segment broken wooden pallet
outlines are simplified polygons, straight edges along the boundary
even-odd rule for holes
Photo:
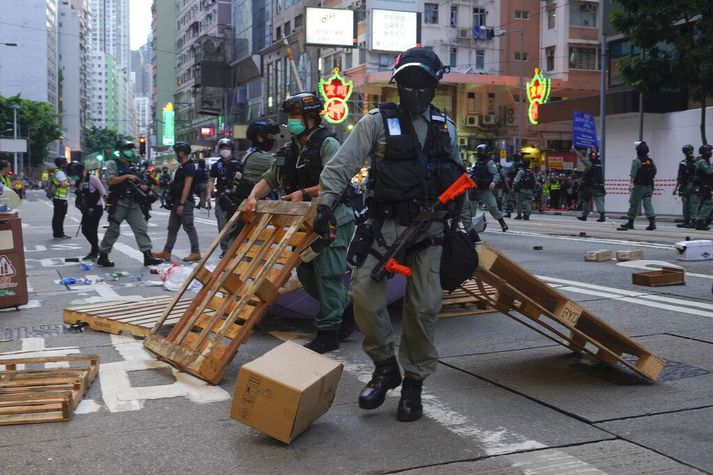
[[[476,274],[479,283],[491,285],[497,289],[497,297],[486,296],[486,298],[497,310],[556,342],[566,346],[573,350],[586,352],[610,365],[622,364],[653,382],[659,377],[665,363],[641,345],[633,341],[568,298],[535,277],[526,270],[486,244],[481,243],[476,245],[479,258],[479,265]],[[625,358],[626,354],[634,358]],[[525,317],[521,319],[516,313]]]
[[[314,212],[308,202],[260,201],[255,213],[250,216],[239,209],[212,243],[201,261],[173,298],[144,342],[146,348],[177,367],[211,383],[217,384],[242,343],[248,339],[255,324],[259,322],[269,306],[278,297],[280,288],[287,283],[292,271],[300,262],[298,253],[313,237],[311,222]],[[213,271],[205,269],[205,263],[218,248],[221,239],[233,230],[240,219],[246,223],[244,227]],[[193,299],[173,328],[169,329],[168,320],[194,278],[202,283],[203,287]]]
[[[68,421],[96,376],[99,364],[98,357],[93,355],[79,355],[75,356],[67,356],[36,358],[0,359],[0,425],[24,424],[48,422]],[[68,367],[56,367],[59,363]],[[45,367],[49,362],[53,367]],[[24,369],[17,368],[24,365]]]
[[[494,312],[497,310],[488,303],[488,297],[491,299],[496,298],[497,289],[487,284],[480,286],[473,280],[469,280],[464,283],[452,293],[444,292],[442,299],[442,307],[438,317],[448,317],[470,315],[482,313]]]

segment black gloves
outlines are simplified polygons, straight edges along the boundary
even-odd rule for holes
[[[336,229],[336,219],[331,208],[326,205],[317,205],[313,226],[315,232],[321,237],[330,241],[336,239],[335,227]]]

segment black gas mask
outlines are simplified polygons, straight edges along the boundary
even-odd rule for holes
[[[412,115],[418,115],[423,113],[429,106],[434,97],[437,84],[437,80],[420,67],[407,67],[399,73],[395,78],[397,82],[401,105]]]

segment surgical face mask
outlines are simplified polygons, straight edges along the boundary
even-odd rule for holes
[[[230,158],[232,154],[231,150],[227,149],[223,149],[219,151],[220,156],[223,158]]]
[[[130,150],[123,150],[121,153],[124,157],[130,160],[132,160],[134,157],[134,151],[129,149]]]
[[[287,124],[287,128],[290,133],[295,136],[299,136],[306,131],[306,127],[302,119],[288,119]]]
[[[435,93],[435,87],[416,88],[400,86],[398,87],[401,104],[405,107],[407,111],[414,115],[422,114],[427,109],[434,97]]]

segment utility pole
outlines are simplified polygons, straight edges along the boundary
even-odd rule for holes
[[[607,19],[606,7],[607,5],[607,0],[603,0],[600,4],[601,15],[600,26],[600,116],[600,129],[599,154],[602,165],[602,173],[604,174],[606,163],[606,153],[605,149],[606,141],[606,83],[607,61],[607,37],[605,28]]]
[[[522,146],[523,112],[523,89],[524,73],[523,69],[524,57],[523,58],[524,50],[524,30],[522,20],[519,21],[521,26],[519,30],[520,36],[520,51],[519,74],[518,110],[518,137],[515,151],[517,152]]]
[[[17,110],[21,107],[14,103],[11,107],[13,110],[13,138],[16,139],[18,138],[17,121]],[[13,173],[18,174],[18,153],[14,151],[14,158]]]

